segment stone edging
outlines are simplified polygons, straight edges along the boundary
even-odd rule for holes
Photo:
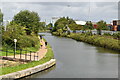
[[[11,78],[15,79],[24,77],[38,72],[41,71],[42,71],[51,67],[56,64],[56,59],[51,59],[51,60],[43,64],[30,68],[24,70],[11,73],[4,75],[0,76],[0,79],[4,79],[7,78],[7,79]]]

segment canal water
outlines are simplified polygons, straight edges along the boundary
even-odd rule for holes
[[[118,76],[118,56],[117,52],[110,50],[99,47],[93,46],[89,44],[83,42],[79,42],[75,40],[67,38],[53,36],[49,33],[42,33],[40,34],[45,34],[44,38],[49,42],[52,47],[52,48],[54,52],[55,60],[56,58],[57,62],[56,66],[53,67],[49,69],[35,74],[27,77],[25,78],[117,78]]]

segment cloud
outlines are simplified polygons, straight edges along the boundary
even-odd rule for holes
[[[117,18],[118,11],[118,7],[117,2],[107,2],[109,3],[103,2],[90,2],[92,3],[86,2],[2,2],[3,7],[2,5],[3,10],[2,10],[4,14],[4,19],[9,20],[7,19],[12,19],[16,13],[17,14],[20,10],[28,10],[37,12],[40,16],[41,17],[41,21],[45,21],[46,18],[50,23],[51,17],[56,16],[60,17],[61,16],[68,16],[74,19],[83,20],[87,21],[90,14],[90,20],[91,19],[93,21],[97,21],[101,20],[101,19],[106,21],[108,22],[113,21],[111,20]],[[90,13],[89,12],[89,7],[90,9]]]
[[[1,2],[90,2],[88,1],[95,2],[119,2],[119,0],[23,0],[25,1],[19,0],[1,0]]]

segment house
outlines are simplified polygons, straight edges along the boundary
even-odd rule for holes
[[[120,20],[113,20],[112,25],[112,30],[115,31],[120,31]]]
[[[75,21],[77,25],[85,25],[87,23],[84,21]]]
[[[98,28],[97,27],[97,22],[92,22],[94,29]]]

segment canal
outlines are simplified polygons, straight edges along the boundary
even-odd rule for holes
[[[79,42],[72,39],[60,37],[53,36],[49,33],[42,33],[40,34],[45,34],[44,38],[49,42],[52,47],[52,48],[54,52],[55,60],[56,58],[57,62],[56,66],[53,67],[49,69],[35,74],[27,77],[25,78],[117,78],[118,76],[118,56],[117,52],[110,50],[99,47],[93,46],[89,44],[83,42]],[[23,79],[25,79],[24,77]]]

